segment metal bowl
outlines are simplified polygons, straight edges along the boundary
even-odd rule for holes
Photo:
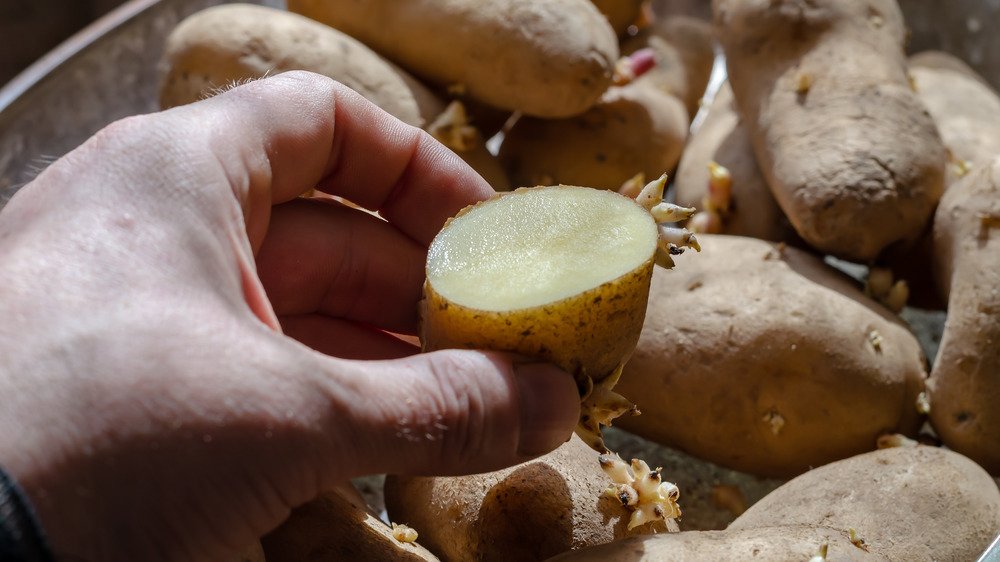
[[[0,209],[15,192],[49,163],[70,151],[107,124],[123,117],[157,110],[158,64],[166,37],[179,21],[197,11],[223,2],[219,0],[131,0],[73,36],[16,77],[0,91]],[[284,7],[284,0],[244,0],[256,4]]]

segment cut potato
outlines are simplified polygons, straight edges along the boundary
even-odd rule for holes
[[[576,376],[585,398],[579,433],[594,449],[605,451],[598,429],[633,406],[610,391],[621,367],[634,348],[642,326],[654,261],[669,263],[669,253],[683,251],[678,245],[697,243],[672,229],[658,229],[650,212],[674,221],[680,218],[658,214],[670,205],[661,203],[664,177],[639,195],[645,206],[614,192],[567,186],[524,188],[465,209],[446,224],[429,248],[421,331],[424,350],[467,348],[509,351],[550,361]]]

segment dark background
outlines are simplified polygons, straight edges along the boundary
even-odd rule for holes
[[[0,86],[5,84],[18,73],[68,37],[126,0],[0,0]]]

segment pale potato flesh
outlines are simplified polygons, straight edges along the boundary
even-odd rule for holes
[[[430,247],[428,259],[428,280],[437,292],[454,303],[486,311],[500,311],[530,308],[562,300],[616,279],[646,263],[656,249],[657,232],[651,216],[634,202],[614,193],[586,188],[551,187],[524,191],[517,198],[501,197],[455,218]]]

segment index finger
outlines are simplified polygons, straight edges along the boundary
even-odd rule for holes
[[[242,203],[252,239],[263,214],[265,224],[270,204],[289,201],[313,186],[380,213],[403,232],[426,247],[447,219],[464,207],[495,195],[491,187],[467,164],[425,132],[400,121],[341,84],[318,74],[294,71],[242,86],[191,107],[197,116],[223,126],[213,128],[212,147]]]

